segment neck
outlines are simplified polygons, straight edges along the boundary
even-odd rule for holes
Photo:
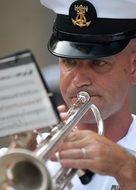
[[[110,139],[115,142],[116,142],[123,138],[127,133],[129,128],[132,121],[131,110],[129,106],[129,108],[125,106],[119,112],[115,114],[104,120],[104,136]],[[79,129],[83,130],[91,130],[97,132],[97,129],[96,124],[79,124],[78,127]]]

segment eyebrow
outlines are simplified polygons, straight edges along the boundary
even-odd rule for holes
[[[70,59],[71,60],[82,60],[86,61],[84,60],[89,61],[111,61],[115,60],[115,54],[114,56],[102,57],[103,58],[91,59],[86,59],[74,58],[60,57],[58,58],[68,60]]]
[[[115,56],[107,56],[109,57],[104,57],[95,59],[93,60],[106,61],[111,61],[115,60]]]

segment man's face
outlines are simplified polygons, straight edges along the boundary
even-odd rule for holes
[[[91,98],[91,102],[95,104],[100,110],[102,114],[103,119],[105,119],[112,115],[113,115],[122,110],[124,106],[128,103],[129,96],[129,92],[131,77],[131,56],[130,51],[127,51],[127,48],[120,53],[113,56],[95,60],[85,60],[73,59],[61,58],[59,59],[60,67],[60,89],[65,102],[70,108],[76,99],[77,93],[81,91],[85,91],[89,93]],[[86,118],[86,122],[90,121],[90,117]]]

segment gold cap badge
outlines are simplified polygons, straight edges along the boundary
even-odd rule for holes
[[[79,27],[83,27],[87,26],[88,28],[89,24],[90,26],[91,20],[89,21],[88,22],[85,16],[85,13],[88,12],[88,7],[84,7],[84,6],[80,4],[79,6],[75,6],[75,10],[77,13],[77,15],[75,19],[76,20],[72,19],[73,24],[79,26]]]
[[[96,19],[96,11],[94,7],[89,1],[83,0],[78,0],[80,1],[76,1],[73,3],[72,4],[69,10],[69,14],[71,18],[72,23],[75,25],[80,27],[81,28],[85,27],[89,27],[92,22],[92,20],[95,16]]]

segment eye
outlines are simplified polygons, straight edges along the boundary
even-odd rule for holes
[[[61,63],[62,63],[67,67],[72,67],[76,66],[77,62],[76,59],[68,58],[61,58]]]
[[[97,66],[104,66],[108,64],[108,62],[104,60],[94,60],[94,65]]]
[[[103,73],[108,71],[112,68],[113,64],[109,61],[105,60],[94,60],[92,65],[93,69],[97,72]]]

